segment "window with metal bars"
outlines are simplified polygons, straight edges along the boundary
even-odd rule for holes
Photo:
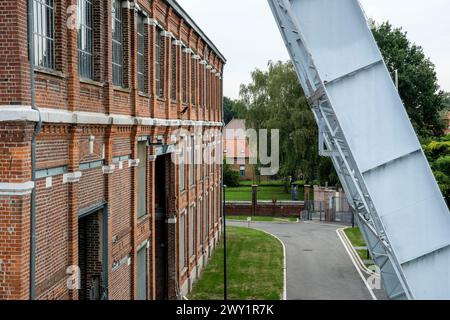
[[[187,267],[186,258],[186,212],[185,210],[181,213],[180,218],[180,236],[179,240],[180,256],[180,269],[183,269]]]
[[[34,20],[33,18],[34,51],[34,55],[33,57],[35,66],[48,69],[55,69],[55,23],[54,10],[55,12],[54,0],[33,0]]]
[[[195,230],[195,206],[193,205],[190,206],[189,219],[189,256],[192,257],[195,255],[195,234],[194,236]]]
[[[191,61],[191,85],[190,89],[191,93],[191,104],[194,106],[196,102],[195,92],[196,84],[196,75],[197,61],[192,56]]]
[[[119,86],[123,87],[123,36],[122,31],[123,27],[122,16],[122,11],[121,0],[113,0],[112,13],[112,43],[113,57],[112,61],[113,73],[113,84]]]
[[[208,222],[209,222],[208,227],[209,225],[209,230],[212,230],[213,224],[213,208],[212,204],[213,196],[213,192],[211,192],[209,198],[209,210],[208,208],[209,214],[208,212],[209,217]]]
[[[186,142],[183,138],[180,142],[180,149],[181,147],[180,154],[180,160],[179,164],[180,176],[180,191],[185,191],[186,185],[186,181],[185,171],[186,163],[185,144]]]
[[[209,224],[208,218],[209,220],[208,209],[208,194],[205,194],[204,208],[203,211],[203,229],[204,241],[205,243],[208,238],[208,234],[209,234],[208,228]]]
[[[173,44],[172,43],[171,54],[171,62],[170,66],[171,70],[171,99],[175,101],[177,98],[177,81],[178,83],[177,74],[177,49],[178,51],[177,45]]]
[[[206,70],[206,83],[205,87],[206,95],[206,108],[210,109],[210,74],[211,76],[210,70]]]
[[[201,135],[198,135],[198,148],[196,152],[197,159],[197,180],[200,181],[202,180],[202,170],[203,150],[201,144],[202,140],[201,139]]]
[[[93,5],[91,0],[78,0],[78,21],[79,25],[78,36],[78,60],[79,74],[81,78],[85,78],[92,79],[93,77]]]
[[[201,244],[201,230],[202,224],[201,226],[202,208],[202,200],[200,199],[198,200],[197,215],[197,247],[200,248]]]
[[[190,184],[191,186],[195,185],[195,144],[195,136],[191,136],[191,140],[190,162]]]
[[[187,54],[184,49],[182,53],[182,101],[185,105],[187,102]]]
[[[137,64],[138,86],[138,91],[142,93],[145,92],[145,19],[146,17],[142,14],[138,14],[137,23]]]
[[[155,70],[156,76],[155,75],[156,92],[157,97],[164,97],[164,77],[165,55],[165,48],[163,30],[157,26],[156,31],[156,41],[155,64]]]
[[[199,99],[199,103],[200,107],[203,107],[204,105],[204,94],[203,96],[204,90],[204,65],[199,64],[199,76],[198,87]]]

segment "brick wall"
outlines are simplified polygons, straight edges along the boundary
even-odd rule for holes
[[[137,222],[137,169],[124,162],[121,169],[117,167],[111,172],[104,172],[102,167],[81,170],[79,165],[101,160],[105,166],[113,165],[113,157],[130,155],[132,160],[137,158],[137,143],[140,138],[150,137],[155,142],[155,135],[162,134],[167,142],[176,127],[128,125],[106,122],[102,124],[76,123],[76,115],[71,123],[45,123],[37,140],[37,168],[41,170],[65,166],[68,172],[64,175],[81,172],[81,179],[63,181],[63,175],[52,176],[52,186],[46,186],[46,178],[36,182],[37,205],[36,292],[39,299],[79,299],[78,292],[67,288],[67,267],[80,263],[79,212],[92,206],[106,202],[108,210],[107,241],[108,253],[109,299],[133,299],[136,295],[136,254],[138,246],[148,239],[150,244],[148,264],[149,276],[149,297],[155,296],[154,245],[154,190],[155,184],[154,159],[147,162],[148,217]],[[156,98],[154,77],[156,28],[153,22],[146,26],[146,80],[147,96],[136,93],[136,36],[133,10],[124,9],[124,81],[127,88],[118,88],[112,85],[111,0],[98,0],[94,9],[94,79],[80,79],[78,72],[77,32],[66,28],[67,6],[76,4],[77,0],[57,1],[55,16],[56,70],[36,70],[36,102],[39,107],[77,112],[105,113],[166,119],[201,120],[213,119],[221,122],[221,92],[211,91],[209,104],[199,104],[203,90],[198,83],[191,83],[190,70],[194,68],[198,80],[199,62],[203,59],[221,74],[225,63],[203,38],[176,12],[163,1],[137,1],[141,7],[167,31],[174,37],[166,37],[166,58],[163,66],[165,99]],[[18,195],[0,195],[0,299],[27,299],[29,295],[29,244],[30,194]],[[30,82],[27,43],[26,0],[14,1],[4,0],[0,9],[0,61],[9,61],[0,65],[0,109],[11,104],[30,105]],[[0,183],[23,183],[31,181],[31,138],[35,123],[19,122],[2,122],[0,113]],[[179,188],[179,168],[173,165],[168,157],[166,182],[168,199],[167,218],[179,218],[180,211],[203,196],[205,190],[217,189],[220,179],[218,165],[209,177],[193,184],[186,182],[187,191],[181,195]],[[170,102],[170,45],[176,38],[194,51],[187,54],[187,104],[182,104],[183,87],[179,82],[176,102]],[[188,279],[189,274],[195,263],[183,275],[178,267],[179,225],[174,223],[168,225],[169,298],[173,298]],[[188,230],[188,232],[203,232],[209,235],[205,248],[217,236],[218,224],[212,226],[213,230]],[[181,47],[176,45],[178,77],[177,81],[181,82]],[[210,87],[221,84],[221,77],[210,76]],[[154,156],[154,148],[148,147],[148,157]],[[194,99],[190,99],[191,86],[195,86]],[[189,109],[183,116],[180,111],[185,106]],[[191,169],[187,165],[186,178]],[[194,260],[200,260],[201,251]],[[192,59],[195,53],[200,59]]]
[[[258,202],[256,209],[256,215],[259,216],[289,217],[299,217],[304,208],[303,202],[293,203],[269,203]],[[225,206],[225,213],[229,216],[252,215],[252,205],[250,202],[240,203],[227,202]]]

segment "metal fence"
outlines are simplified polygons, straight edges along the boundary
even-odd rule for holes
[[[312,221],[335,222],[350,225],[354,224],[354,216],[351,208],[345,196],[333,196],[326,200],[322,201],[313,200],[309,200],[305,201],[305,206],[301,216],[302,220],[307,221]]]

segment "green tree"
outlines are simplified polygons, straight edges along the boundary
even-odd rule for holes
[[[240,179],[239,172],[232,170],[231,166],[230,165],[225,163],[223,166],[223,170],[224,184],[229,187],[236,187],[240,185]]]
[[[429,161],[437,181],[442,192],[448,204],[450,203],[450,133],[444,137],[434,140],[423,146],[424,151]]]
[[[399,92],[414,127],[420,138],[424,139],[431,136],[442,136],[445,126],[440,112],[445,107],[446,99],[445,93],[439,89],[435,68],[434,64],[425,55],[421,47],[409,41],[407,34],[400,28],[394,28],[388,21],[379,25],[372,23],[372,31],[384,58],[388,68],[393,74],[395,70],[398,70],[399,85]]]
[[[224,120],[225,124],[228,124],[231,120],[236,119],[240,119],[245,117],[246,108],[245,107],[241,102],[237,100],[233,100],[227,97],[224,97],[223,103],[224,115]]]
[[[318,156],[317,126],[312,113],[308,105],[291,62],[268,62],[268,71],[256,70],[252,73],[252,82],[247,85],[242,85],[240,92],[241,103],[247,107],[245,115],[247,128],[257,129],[280,129],[280,167],[279,176],[287,181],[288,177],[305,179],[309,182],[316,180],[323,182],[327,181],[331,184],[337,184],[338,180],[333,167],[329,159]]]
[[[233,108],[234,106],[234,101],[227,97],[224,97],[223,100],[223,104],[224,120],[225,124],[228,124],[234,117],[235,119],[237,115]]]

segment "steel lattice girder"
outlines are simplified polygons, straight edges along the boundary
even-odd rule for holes
[[[380,270],[387,295],[393,299],[450,299],[450,274],[448,267],[450,263],[450,214],[432,173],[410,121],[371,32],[362,8],[357,0],[268,0],[290,55],[301,85],[310,104],[320,129],[320,150],[322,155],[330,156],[349,199],[357,215],[357,221],[374,259]]]

